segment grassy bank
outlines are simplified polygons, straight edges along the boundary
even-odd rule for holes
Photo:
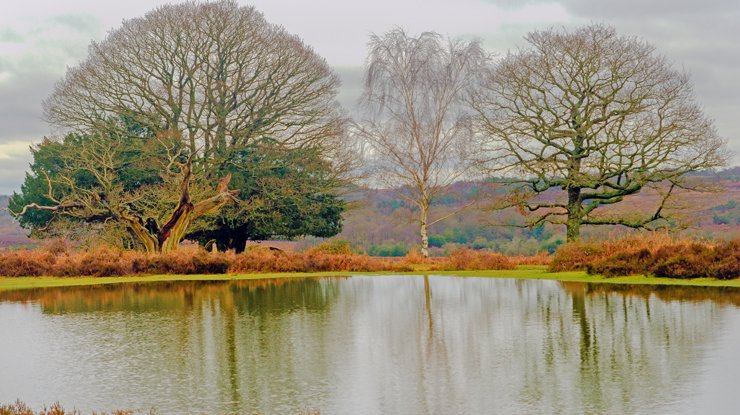
[[[76,286],[141,282],[190,281],[219,281],[265,279],[274,278],[361,275],[381,276],[386,275],[446,275],[464,277],[501,278],[550,280],[570,282],[621,284],[662,285],[717,287],[740,287],[740,280],[692,279],[679,279],[639,276],[617,277],[606,277],[598,275],[589,275],[585,272],[578,271],[562,272],[549,272],[545,266],[521,266],[514,270],[472,271],[421,271],[393,272],[325,272],[303,273],[251,273],[208,275],[163,275],[111,277],[0,277],[0,290],[11,290],[37,288]]]

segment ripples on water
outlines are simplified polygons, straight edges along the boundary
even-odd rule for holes
[[[246,413],[289,414],[308,409],[326,414],[643,413],[736,413],[733,376],[740,368],[735,351],[740,331],[740,291],[696,288],[636,287],[482,278],[385,276],[367,277],[226,282],[177,282],[20,291],[0,293],[0,403],[21,399],[36,407],[56,401],[81,410],[156,407],[158,413]]]

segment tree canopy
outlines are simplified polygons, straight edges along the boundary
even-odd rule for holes
[[[216,215],[211,215],[196,225],[189,236],[205,243],[212,240],[218,241],[220,246],[242,252],[247,240],[262,240],[276,237],[289,238],[308,235],[320,237],[334,236],[342,230],[342,216],[347,204],[332,190],[342,185],[330,162],[322,158],[315,148],[301,148],[288,150],[265,139],[231,154],[229,162],[225,164],[221,173],[232,177],[232,187],[241,189],[240,197],[243,203],[226,206]]]
[[[305,177],[310,184],[301,196],[304,207],[343,209],[335,197],[348,163],[344,140],[344,119],[336,100],[338,80],[323,58],[281,27],[269,23],[252,7],[240,7],[235,1],[208,2],[161,6],[143,17],[127,20],[100,42],[92,42],[87,59],[69,70],[43,105],[48,122],[66,132],[63,139],[47,139],[34,151],[35,163],[20,195],[15,195],[13,207],[23,223],[34,227],[54,217],[70,217],[83,222],[121,223],[150,251],[174,249],[196,220],[208,214],[210,221],[229,202],[238,205],[221,218],[221,223],[232,223],[227,216],[255,205],[249,198],[268,189],[251,189],[257,182],[244,179],[255,169],[240,161],[257,147],[272,154],[309,155],[312,162],[296,169],[321,166]],[[306,233],[328,233],[303,224]],[[293,223],[310,220],[307,215],[293,217]],[[323,178],[313,183],[310,179],[319,170]],[[329,220],[338,231],[336,211]],[[293,236],[296,231],[274,232]],[[249,199],[235,199],[239,192]]]
[[[189,152],[203,162],[216,163],[223,159],[230,148],[238,148],[266,135],[285,144],[304,145],[337,141],[342,128],[342,117],[335,100],[339,80],[323,59],[297,37],[288,33],[281,27],[269,23],[252,7],[241,7],[234,0],[208,3],[188,3],[161,6],[143,17],[125,21],[122,27],[111,32],[104,41],[91,43],[88,57],[79,65],[70,69],[44,104],[45,118],[53,124],[75,131],[89,131],[111,116],[126,116],[142,126],[157,131],[164,129],[179,132]]]
[[[600,25],[591,25],[572,31],[554,29],[534,32],[526,37],[529,47],[510,53],[491,68],[483,83],[472,90],[472,106],[476,110],[482,161],[487,171],[523,185],[513,203],[534,214],[529,226],[545,222],[566,225],[568,241],[578,239],[581,225],[622,225],[635,228],[650,226],[666,218],[665,205],[675,189],[690,186],[685,173],[722,166],[725,161],[725,142],[718,135],[712,123],[695,100],[688,75],[676,70],[646,42],[634,37],[619,36],[613,28]],[[664,197],[653,212],[629,217],[599,214],[600,207],[617,203],[651,185],[659,187]],[[563,191],[563,197],[534,197],[555,189]]]

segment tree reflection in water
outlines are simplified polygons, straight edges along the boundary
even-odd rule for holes
[[[692,383],[706,353],[721,335],[724,317],[738,314],[739,290],[601,285],[479,278],[385,276],[217,282],[178,282],[0,292],[0,402],[21,398],[34,405],[56,401],[85,410],[156,406],[161,413],[194,412],[235,412],[293,413],[306,408],[318,408],[324,413],[539,413],[543,412],[634,413],[666,412],[666,404],[691,398]]]

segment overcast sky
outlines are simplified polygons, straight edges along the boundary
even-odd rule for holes
[[[268,21],[282,25],[290,32],[299,35],[333,66],[344,80],[339,100],[346,106],[353,105],[359,92],[368,36],[399,26],[414,34],[431,30],[454,37],[479,37],[489,50],[500,54],[524,44],[522,38],[533,29],[560,26],[570,27],[594,22],[612,25],[622,34],[638,35],[652,43],[677,66],[692,74],[697,98],[736,154],[733,164],[740,164],[740,72],[740,0],[621,0],[386,0],[364,1],[342,0],[240,0],[241,4],[254,6],[265,14]],[[119,26],[124,19],[142,15],[158,5],[173,2],[164,0],[23,0],[17,1],[1,0],[3,4],[0,16],[0,194],[7,194],[19,189],[30,159],[29,146],[52,131],[41,119],[41,101],[49,95],[55,81],[63,75],[67,67],[76,65],[85,56],[90,40],[102,40],[108,31]]]

